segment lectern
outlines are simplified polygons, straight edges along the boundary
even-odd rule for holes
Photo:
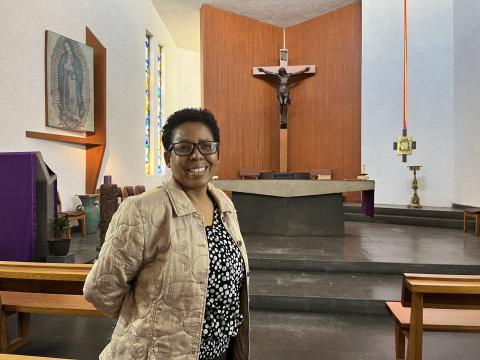
[[[0,188],[2,192],[0,204],[0,260],[7,261],[44,261],[48,251],[47,240],[54,238],[54,219],[56,215],[56,175],[45,163],[40,152],[11,152],[7,153],[0,153]]]

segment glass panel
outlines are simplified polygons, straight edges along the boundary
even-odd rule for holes
[[[151,173],[150,170],[151,166],[150,165],[150,36],[146,33],[145,44],[145,172],[147,175]]]
[[[157,63],[157,150],[157,174],[164,174],[165,166],[163,156],[163,146],[161,140],[162,118],[162,84],[161,80],[162,70],[162,47],[158,44]]]

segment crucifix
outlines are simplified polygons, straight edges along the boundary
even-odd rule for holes
[[[283,39],[283,47],[280,51],[280,62],[279,66],[275,66],[253,67],[253,75],[275,75],[278,79],[277,97],[279,102],[280,118],[280,172],[288,172],[287,158],[288,130],[288,108],[291,103],[288,86],[289,84],[290,77],[301,74],[315,73],[315,65],[304,65],[288,66],[288,49],[285,48],[285,30],[284,28]]]

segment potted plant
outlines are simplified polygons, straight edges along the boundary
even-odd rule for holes
[[[65,217],[59,217],[55,219],[54,224],[55,238],[49,241],[49,251],[51,255],[58,256],[65,256],[68,254],[70,243],[70,221],[68,217],[64,216]]]

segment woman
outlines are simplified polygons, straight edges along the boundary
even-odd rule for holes
[[[84,289],[85,298],[105,314],[118,320],[111,341],[101,354],[99,359],[228,359],[241,360],[249,358],[248,264],[247,255],[239,228],[235,209],[229,198],[208,182],[216,172],[219,156],[219,129],[213,115],[206,109],[182,109],[170,116],[163,129],[162,142],[166,151],[164,155],[167,165],[172,171],[172,178],[154,190],[125,200],[112,219],[99,257],[88,276]]]

